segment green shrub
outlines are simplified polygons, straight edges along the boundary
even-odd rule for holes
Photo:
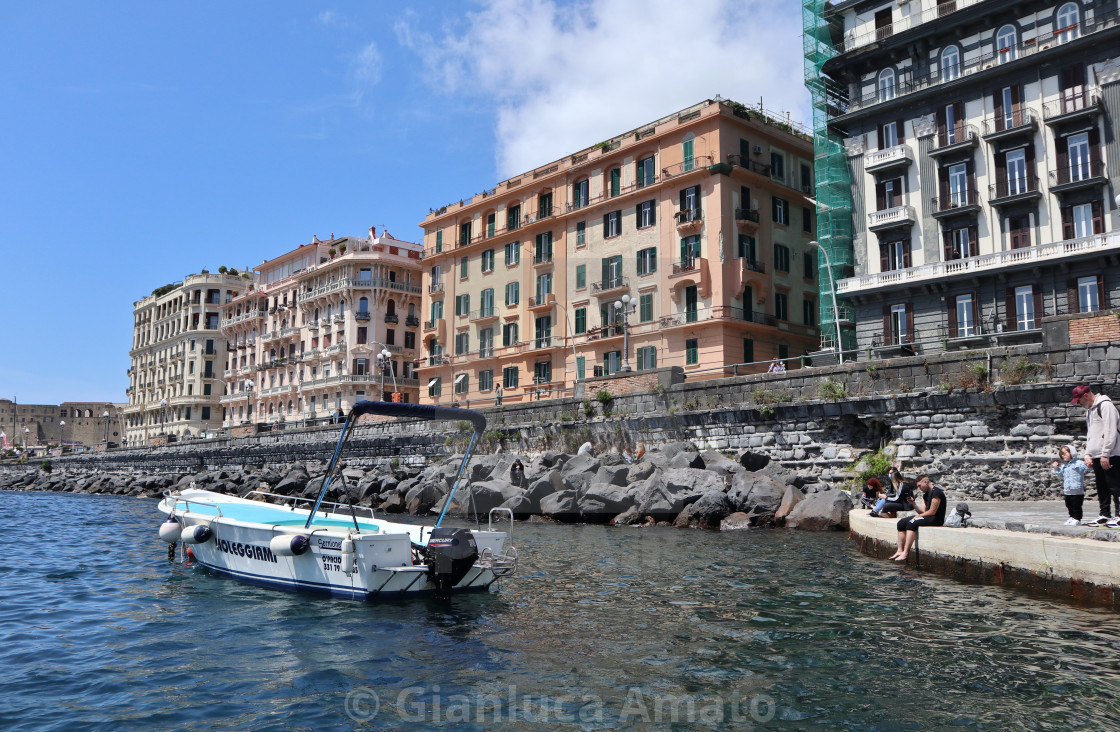
[[[753,390],[752,396],[756,405],[768,405],[777,404],[790,401],[790,395],[789,391],[768,389],[758,387]]]
[[[867,455],[847,466],[848,470],[856,473],[857,478],[861,487],[869,478],[885,475],[893,465],[892,459],[881,448],[875,452]]]
[[[584,400],[582,403],[582,407],[585,417],[589,418],[593,416],[595,411],[594,409],[593,402],[589,400]]]
[[[472,430],[472,426],[470,422],[465,420],[457,422],[456,427],[459,432],[468,432]]]
[[[613,399],[613,395],[609,391],[605,390],[600,390],[596,395],[595,399],[605,406],[609,404]]]
[[[40,465],[40,469],[45,473],[50,474],[53,468],[52,463],[49,459],[47,460],[43,460]]]
[[[959,386],[962,388],[979,388],[986,387],[988,382],[989,372],[987,365],[983,362],[974,362],[963,367],[958,377]]]
[[[817,392],[822,398],[834,400],[844,399],[848,396],[846,385],[841,382],[832,380],[831,378],[827,378],[817,384]]]
[[[1029,361],[1025,356],[1021,356],[1018,360],[1003,369],[1002,378],[1003,383],[1009,385],[1014,385],[1032,383],[1036,381],[1041,369],[1040,366]]]

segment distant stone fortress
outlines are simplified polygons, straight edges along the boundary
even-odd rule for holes
[[[127,405],[104,402],[64,402],[60,404],[21,404],[14,400],[0,399],[0,431],[4,432],[10,447],[43,447],[64,444],[71,447],[96,445],[105,441],[119,443],[121,438],[120,411]]]

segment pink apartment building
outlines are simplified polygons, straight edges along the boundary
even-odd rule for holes
[[[814,248],[813,150],[810,136],[784,120],[720,99],[703,102],[507,180],[468,200],[439,208],[424,218],[421,402],[450,404],[570,395],[574,382],[623,370],[681,366],[691,378],[715,378],[728,373],[720,367],[741,363],[739,371],[764,370],[768,359],[788,359],[789,368],[818,345],[818,264]]]
[[[226,394],[222,398],[224,427],[255,423],[283,424],[326,420],[338,413],[345,414],[357,400],[394,399],[415,403],[419,393],[413,362],[419,355],[421,245],[395,239],[387,233],[378,238],[372,227],[368,238],[346,237],[302,245],[253,269],[258,277],[254,289],[232,300],[222,308],[221,330],[229,342],[229,357],[225,367]]]

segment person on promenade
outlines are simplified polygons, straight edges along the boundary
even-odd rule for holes
[[[861,498],[861,505],[865,508],[870,508],[879,500],[885,498],[885,493],[882,489],[881,483],[877,478],[871,477],[867,482],[863,489],[863,494]]]
[[[928,476],[924,475],[919,478],[917,486],[925,498],[925,510],[914,516],[904,517],[897,522],[898,537],[898,551],[890,558],[895,561],[905,562],[910,551],[916,542],[918,530],[924,526],[940,526],[944,524],[947,504],[945,494],[940,488],[934,487]]]
[[[1112,517],[1112,496],[1120,493],[1120,418],[1116,406],[1107,395],[1094,392],[1090,386],[1078,385],[1073,389],[1071,403],[1084,407],[1086,412],[1087,435],[1085,465],[1093,469],[1098,493],[1099,517],[1086,525],[1092,526],[1116,526],[1119,518]]]
[[[1085,474],[1089,468],[1084,462],[1076,459],[1076,449],[1071,445],[1061,447],[1059,451],[1060,460],[1053,463],[1055,473],[1062,476],[1063,482],[1063,493],[1066,507],[1070,517],[1065,523],[1069,525],[1080,525],[1083,515],[1083,505],[1085,490]]]
[[[774,360],[771,364],[768,370],[768,373],[781,373],[785,371],[785,367],[783,362],[779,360]]]
[[[874,509],[869,515],[874,518],[885,514],[892,518],[896,516],[898,511],[912,510],[915,506],[915,497],[916,487],[914,483],[906,479],[896,467],[891,467],[889,476],[895,493],[890,497],[879,499]]]
[[[502,406],[502,387],[500,384],[495,387],[494,392],[495,402],[495,406]]]

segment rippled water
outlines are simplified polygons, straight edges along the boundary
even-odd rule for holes
[[[250,587],[167,561],[154,502],[132,498],[0,492],[0,638],[0,728],[7,730],[294,729],[557,729],[874,729],[1098,729],[1115,727],[1120,716],[1115,690],[1120,680],[1120,616],[1105,610],[1084,608],[994,587],[970,586],[864,557],[843,536],[771,531],[733,533],[524,524],[514,528],[522,559],[520,577],[493,594],[458,597],[448,606],[421,600],[367,605]]]

